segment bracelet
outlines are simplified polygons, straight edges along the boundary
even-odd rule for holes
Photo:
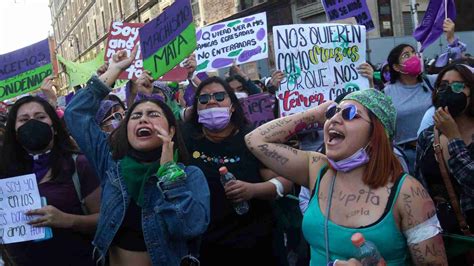
[[[168,162],[163,165],[161,165],[157,172],[157,176],[159,180],[159,181],[170,182],[175,182],[184,177],[186,177],[186,174],[183,169],[180,168],[175,162],[171,161],[169,162]]]
[[[283,184],[278,179],[274,178],[273,178],[268,181],[275,185],[277,195],[276,198],[279,198],[284,197],[284,191]]]

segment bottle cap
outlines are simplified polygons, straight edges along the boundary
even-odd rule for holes
[[[363,235],[360,233],[356,233],[352,235],[351,240],[354,246],[359,247],[365,243],[365,239]]]
[[[223,175],[228,173],[228,169],[224,166],[219,168],[219,172],[222,176]]]

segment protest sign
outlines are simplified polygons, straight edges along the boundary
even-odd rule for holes
[[[47,39],[46,39],[29,46],[6,54],[0,55],[0,100],[10,99],[37,89],[41,86],[43,79],[49,76],[53,73],[50,55],[49,44]]]
[[[116,21],[111,23],[106,45],[105,52],[105,61],[110,61],[115,53],[121,50],[126,50],[129,56],[135,46],[139,44],[139,28],[143,26],[143,23],[129,23]],[[119,75],[118,79],[131,80],[136,80],[140,76],[143,71],[143,60],[141,52],[138,46],[138,51],[136,55],[135,59],[129,67]]]
[[[266,12],[229,21],[216,24],[202,28],[196,32],[197,46],[196,52],[197,66],[196,71],[200,72],[227,67],[232,65],[235,60],[237,64],[245,63],[267,58],[268,56],[267,31]]]
[[[275,118],[274,114],[275,96],[267,93],[261,93],[257,94],[251,95],[249,97],[240,99],[240,102],[244,111],[245,116],[251,123],[255,127],[262,125],[269,121],[273,120]]]
[[[344,19],[354,17],[359,25],[364,25],[367,31],[369,31],[375,28],[366,0],[322,0],[322,2],[328,18],[331,21]]]
[[[359,65],[365,62],[366,48],[366,32],[364,26],[356,25],[328,24],[296,24],[273,27],[273,33],[276,67],[285,73],[285,77],[282,81],[277,94],[281,115],[285,116],[303,111],[321,104],[328,100],[333,100],[339,95],[346,91],[354,91],[369,88],[368,79],[361,76],[356,69]]]
[[[144,69],[151,71],[153,78],[157,79],[172,69],[189,55],[196,47],[196,36],[191,7],[189,0],[177,0],[167,8],[156,18],[147,23],[139,30],[141,50],[143,55],[144,63]]]
[[[35,174],[28,175],[18,176],[4,179],[0,179],[0,241],[5,244],[41,239],[45,237],[45,227],[33,227],[27,224],[27,222],[38,217],[28,216],[24,213],[29,210],[41,208],[41,201]]]

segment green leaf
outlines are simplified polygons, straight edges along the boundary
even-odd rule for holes
[[[240,23],[242,21],[238,20],[233,22],[232,22],[226,25],[229,27],[232,27]]]
[[[233,57],[239,55],[243,49],[240,49],[229,53],[228,56],[229,57]]]

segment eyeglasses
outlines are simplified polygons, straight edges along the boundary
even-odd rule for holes
[[[463,82],[454,82],[450,83],[446,81],[441,81],[437,89],[437,91],[443,91],[448,90],[449,87],[453,93],[461,93],[463,90],[465,86],[465,83]]]
[[[104,123],[109,120],[112,119],[119,121],[121,121],[123,118],[125,114],[121,112],[117,112],[113,113],[109,116],[101,121],[103,122],[101,123]]]
[[[211,94],[202,94],[197,97],[200,104],[207,104],[213,97],[217,102],[221,102],[226,98],[227,94],[225,91],[224,91],[220,92],[218,92]]]
[[[347,105],[342,108],[338,107],[336,104],[332,104],[334,105],[329,106],[327,110],[325,115],[327,119],[331,119],[333,117],[338,113],[341,112],[342,118],[347,121],[350,121],[356,118],[360,118],[365,121],[369,123],[371,123],[371,121],[362,117],[361,115],[357,113],[357,108],[355,105],[351,104]]]

